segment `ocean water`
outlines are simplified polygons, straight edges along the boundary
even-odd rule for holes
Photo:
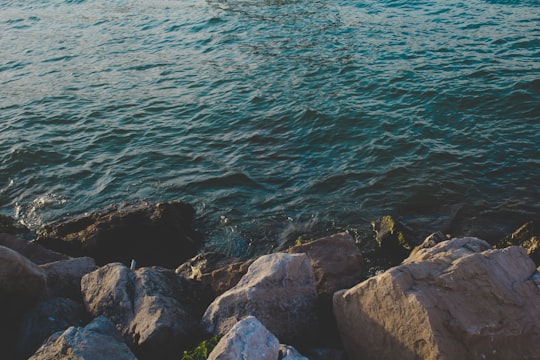
[[[196,206],[199,228],[205,233],[209,248],[239,255],[276,248],[301,233],[349,230],[361,235],[375,217],[390,213],[422,234],[437,230],[496,238],[529,219],[540,219],[540,1],[534,0],[131,0],[44,1],[0,0],[0,211],[35,229],[45,222],[92,211],[114,203],[139,200],[160,201],[182,199]]]

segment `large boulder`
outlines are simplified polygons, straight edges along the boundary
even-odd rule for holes
[[[304,254],[291,254],[277,253],[260,257],[253,263],[237,285],[217,298],[206,310],[201,323],[208,332],[217,335],[224,335],[240,320],[249,315],[253,315],[270,331],[282,341],[291,344],[302,343],[310,341],[318,326],[317,309],[317,293],[314,275],[308,257]]]
[[[208,356],[208,360],[238,360],[247,359],[268,360],[276,360],[279,358],[280,344],[278,339],[270,332],[253,316],[248,317],[238,322],[227,332]]]
[[[331,297],[335,291],[342,289],[347,289],[355,285],[361,281],[363,276],[364,266],[362,254],[351,236],[346,233],[341,233],[313,241],[308,243],[298,245],[288,249],[287,253],[292,254],[305,253],[310,260],[313,270],[319,295],[325,297]]]
[[[102,315],[108,317],[115,324],[140,359],[175,358],[184,350],[190,348],[199,341],[202,335],[199,325],[200,317],[211,299],[207,297],[207,291],[200,284],[177,275],[172,270],[156,267],[138,269],[134,271],[119,263],[112,263],[82,277],[81,288],[86,308],[94,316]]]
[[[125,264],[130,264],[133,258],[139,266],[159,265],[170,268],[174,268],[195,254],[202,243],[202,236],[192,228],[195,212],[189,204],[183,202],[155,203],[139,202],[141,203],[116,205],[99,212],[92,213],[73,219],[43,226],[37,233],[37,242],[51,249],[77,257],[82,256],[89,256],[94,258],[99,265],[114,262],[121,262]]]
[[[15,235],[0,233],[0,245],[7,247],[18,252],[36,264],[40,265],[55,261],[66,260],[70,258],[69,256],[50,250],[34,242],[29,241]]]
[[[15,358],[15,333],[14,329],[20,321],[20,318],[24,312],[35,303],[46,296],[47,292],[47,281],[45,272],[35,264],[17,252],[4,246],[0,246],[0,347],[3,359]]]
[[[87,257],[68,259],[45,264],[40,266],[45,272],[47,276],[47,283],[50,297],[61,297],[70,298],[78,301],[82,301],[81,289],[80,284],[83,276],[97,269],[94,259]]]
[[[113,323],[104,317],[99,317],[85,327],[70,327],[63,332],[58,332],[52,335],[36,352],[29,360],[73,360],[77,359],[92,360],[102,360],[106,359],[125,360],[138,360],[135,356],[124,342],[121,336],[116,329]]]
[[[514,359],[537,358],[540,353],[540,292],[535,281],[536,267],[522,247],[511,247],[500,250],[491,250],[489,244],[476,238],[462,238],[442,242],[430,248],[421,249],[398,266],[365,281],[350,289],[337,292],[334,296],[334,309],[341,336],[350,359],[370,358],[385,359]]]
[[[62,298],[49,298],[37,304],[31,309],[25,313],[21,320],[17,329],[17,342],[16,344],[17,354],[20,359],[26,359],[34,353],[42,344],[50,336],[56,332],[65,330],[71,326],[81,326],[86,320],[86,313],[84,308],[81,304],[70,299]]]

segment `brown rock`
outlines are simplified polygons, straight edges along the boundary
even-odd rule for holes
[[[182,202],[160,203],[141,203],[116,205],[99,212],[89,214],[70,220],[55,223],[44,226],[37,232],[37,242],[51,249],[77,257],[82,256],[91,256],[101,265],[112,262],[121,262],[127,265],[134,259],[139,266],[159,265],[170,268],[174,268],[194,255],[202,243],[202,235],[192,229],[195,211],[189,204]]]
[[[78,301],[82,301],[81,289],[80,286],[81,280],[84,275],[96,270],[97,268],[94,260],[89,257],[83,257],[49,263],[40,266],[47,275],[47,283],[49,291],[49,296],[54,297],[63,297],[73,299]]]
[[[352,287],[361,281],[364,272],[362,254],[350,235],[346,233],[342,233],[323,238],[307,243],[295,246],[286,251],[291,254],[305,253],[308,257],[312,266],[316,282],[319,295],[326,297],[331,297],[335,291]]]
[[[83,277],[81,283],[82,292],[86,307],[93,316],[103,315],[112,320],[140,359],[176,358],[181,351],[193,346],[200,338],[202,333],[199,327],[199,319],[210,300],[201,285],[177,275],[171,270],[155,267],[138,269],[134,272],[120,263],[111,263]]]
[[[203,327],[210,333],[217,335],[222,335],[226,333],[241,319],[250,315],[254,316],[270,331],[282,341],[292,344],[300,343],[312,340],[312,336],[318,327],[318,319],[316,314],[317,294],[312,268],[305,254],[289,254],[278,253],[262,256],[253,263],[237,285],[217,298],[207,309],[202,320]]]
[[[341,336],[350,359],[372,358],[383,359],[512,359],[537,358],[540,353],[540,291],[532,279],[537,270],[523,248],[513,247],[502,250],[489,250],[489,244],[476,238],[463,238],[442,242],[431,248],[421,250],[397,266],[350,289],[337,292],[334,296],[334,308]]]
[[[254,260],[249,260],[243,261],[239,258],[231,257],[216,253],[204,253],[198,255],[182,264],[176,269],[176,273],[189,279],[197,280],[209,285],[216,297],[235,286],[246,272]]]
[[[14,235],[0,233],[0,245],[4,246],[16,251],[38,265],[45,264],[51,262],[70,259],[70,257],[66,255],[52,251],[38,244],[19,237]]]
[[[540,264],[540,230],[535,221],[529,221],[521,226],[510,235],[498,242],[495,246],[497,248],[502,248],[510,246],[521,246],[526,249],[528,254],[538,267]]]

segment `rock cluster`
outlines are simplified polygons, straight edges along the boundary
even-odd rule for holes
[[[206,339],[219,337],[216,347],[200,346],[200,357],[211,359],[334,360],[391,359],[540,359],[540,275],[535,264],[537,231],[534,224],[528,224],[494,247],[478,238],[450,238],[440,233],[432,234],[422,243],[405,227],[386,216],[376,223],[374,241],[377,256],[387,255],[390,266],[366,278],[365,259],[351,235],[343,233],[296,245],[286,250],[246,260],[210,253],[195,254],[201,240],[191,227],[192,209],[184,203],[130,205],[43,227],[39,243],[0,233],[0,345],[5,359],[194,359],[187,351]],[[128,266],[128,256],[135,256],[139,266]],[[119,246],[125,246],[126,255],[121,253]]]

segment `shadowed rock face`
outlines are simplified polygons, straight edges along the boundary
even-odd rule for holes
[[[141,268],[134,271],[119,263],[112,263],[102,267],[95,271],[84,276],[81,281],[81,289],[86,309],[94,316],[107,316],[121,332],[126,341],[140,359],[175,359],[179,354],[199,341],[202,334],[199,327],[199,321],[204,310],[211,300],[205,286],[177,275],[171,270],[158,267]]]
[[[97,264],[101,265],[112,262],[121,262],[128,265],[134,258],[138,266],[146,266],[157,265],[173,269],[187,259],[193,256],[202,244],[202,235],[192,229],[195,211],[189,204],[182,202],[160,203],[150,203],[142,202],[137,204],[116,205],[101,212],[93,213],[70,220],[58,222],[43,226],[38,232],[36,242],[54,250],[73,256],[89,256],[94,258]]]
[[[398,266],[365,281],[350,289],[337,292],[334,296],[334,309],[339,329],[347,352],[352,359],[361,358],[394,359],[398,353],[400,359],[512,359],[537,358],[540,353],[540,292],[535,280],[536,268],[523,248],[511,247],[501,250],[491,250],[489,244],[476,238],[462,238],[442,242],[430,248],[421,249]]]

